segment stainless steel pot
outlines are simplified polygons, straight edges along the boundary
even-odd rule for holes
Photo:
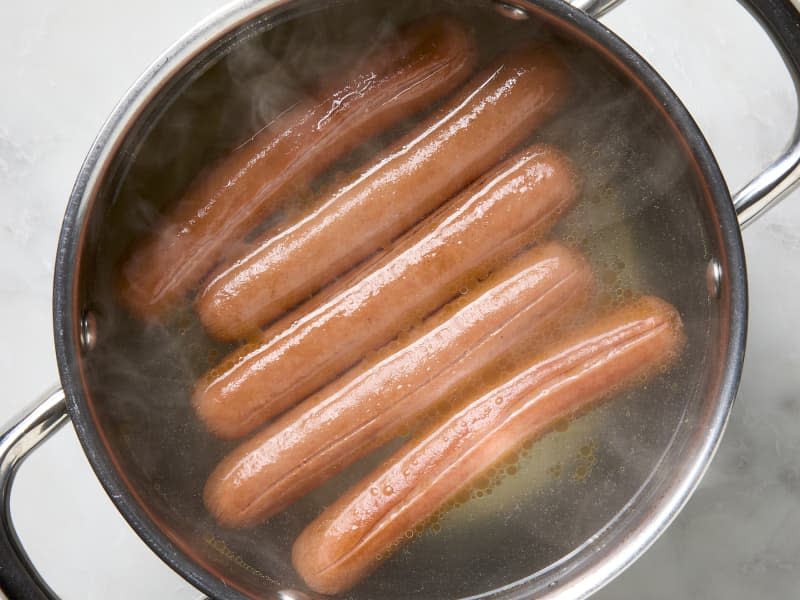
[[[53,392],[12,423],[0,439],[0,478],[3,526],[0,535],[0,588],[9,598],[55,598],[28,559],[9,519],[8,500],[15,470],[28,453],[71,417],[90,462],[118,509],[149,546],[186,579],[212,597],[241,598],[256,594],[284,598],[306,598],[277,574],[254,567],[222,538],[182,529],[182,515],[171,515],[168,498],[140,484],[145,480],[135,465],[125,464],[125,431],[102,406],[109,397],[93,378],[92,363],[104,348],[108,310],[91,297],[99,244],[123,178],[137,158],[137,149],[167,106],[222,55],[268,27],[312,9],[312,1],[245,1],[214,15],[176,44],[139,79],[103,127],[81,170],[69,202],[60,239],[54,289],[56,347],[63,389]],[[505,598],[579,598],[591,594],[628,566],[661,534],[689,498],[717,448],[734,399],[743,360],[747,309],[745,265],[739,229],[784,195],[800,178],[800,132],[796,131],[787,152],[731,199],[708,145],[682,104],[659,76],[631,48],[592,18],[614,6],[615,0],[574,2],[574,7],[560,0],[483,2],[512,20],[544,22],[583,45],[639,90],[687,154],[704,249],[702,259],[687,274],[708,304],[702,320],[706,336],[699,356],[704,364],[704,375],[696,380],[695,397],[687,400],[637,489],[625,492],[623,501],[567,550],[545,565],[531,565],[524,577],[513,577],[480,597]],[[800,15],[788,0],[741,0],[772,36],[797,82],[800,71]]]

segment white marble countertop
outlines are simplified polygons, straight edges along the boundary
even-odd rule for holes
[[[56,242],[65,205],[78,168],[104,118],[134,79],[167,46],[200,19],[221,5],[221,0],[106,2],[98,0],[42,0],[4,5],[0,12],[0,318],[0,378],[10,386],[0,402],[0,421],[8,419],[57,381],[51,320],[51,285]],[[596,597],[607,599],[779,599],[799,597],[800,577],[800,338],[800,192],[791,197],[745,232],[751,290],[749,344],[740,392],[723,445],[702,484],[677,521],[643,558]],[[782,64],[764,34],[734,0],[630,0],[604,20],[652,62],[683,99],[709,140],[732,189],[742,184],[781,149],[791,130],[795,112],[792,89]],[[200,595],[154,556],[124,522],[100,487],[82,452],[70,425],[35,453],[20,472],[12,499],[18,530],[32,558],[55,589],[66,599],[196,598]]]

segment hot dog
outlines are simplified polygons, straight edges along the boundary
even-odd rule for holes
[[[520,250],[527,243],[546,232],[558,215],[574,203],[579,192],[579,180],[570,161],[553,147],[535,146],[508,159],[402,238],[392,248],[269,327],[258,341],[233,353],[222,365],[201,378],[195,388],[194,406],[207,428],[221,437],[234,438],[249,433],[259,425],[298,402],[436,308],[453,298],[469,281]]]
[[[569,83],[567,69],[552,51],[542,48],[524,47],[506,55],[471,80],[462,92],[361,170],[323,192],[315,206],[279,231],[268,231],[233,263],[216,270],[196,300],[196,311],[212,336],[227,340],[245,338],[408,229],[424,216],[488,170],[564,103]]]
[[[675,309],[659,299],[648,297],[597,322],[588,329],[528,364],[497,386],[475,394],[465,406],[405,446],[324,511],[297,539],[292,552],[294,566],[312,590],[331,595],[348,589],[379,566],[379,556],[387,554],[392,544],[404,537],[404,533],[424,521],[475,478],[522,443],[551,429],[558,421],[575,415],[617,390],[671,362],[681,349],[684,340],[681,321]]]
[[[282,114],[229,156],[221,160],[192,184],[183,197],[163,218],[152,234],[134,246],[121,267],[118,284],[121,299],[135,313],[144,318],[163,314],[198,284],[232,244],[237,243],[296,189],[317,176],[334,161],[374,134],[420,110],[452,90],[469,76],[475,64],[476,50],[473,38],[459,22],[451,18],[437,17],[423,20],[409,26],[340,81]]]
[[[231,528],[256,525],[376,448],[396,430],[412,421],[451,395],[457,387],[532,335],[571,315],[586,302],[592,291],[592,271],[583,257],[556,243],[550,243],[522,254],[421,324],[400,345],[391,345],[334,381],[228,455],[209,477],[204,496],[206,506],[220,523]]]

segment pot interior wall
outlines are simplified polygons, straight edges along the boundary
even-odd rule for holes
[[[673,463],[661,460],[669,448],[681,448],[710,411],[708,365],[717,362],[724,309],[709,293],[705,275],[710,258],[721,256],[719,234],[709,212],[711,202],[693,161],[659,106],[603,56],[538,14],[522,22],[506,18],[489,2],[354,0],[317,5],[302,1],[281,16],[253,25],[196,65],[196,70],[166,88],[132,129],[106,174],[101,193],[95,198],[79,266],[80,308],[95,312],[98,345],[82,359],[86,401],[107,451],[141,506],[183,552],[246,595],[259,596],[278,589],[304,589],[290,564],[290,546],[304,526],[387,451],[361,462],[260,527],[237,532],[218,527],[203,508],[201,493],[207,474],[232,445],[214,440],[196,419],[189,402],[193,381],[232,348],[210,342],[188,305],[166,323],[143,325],[125,312],[117,302],[113,283],[116,266],[130,241],[150,227],[161,207],[176,199],[195,174],[298,99],[306,85],[348,53],[365,52],[383,33],[419,14],[443,9],[458,13],[477,31],[483,63],[518,39],[533,38],[560,45],[574,72],[576,88],[570,107],[531,139],[554,143],[572,156],[587,180],[580,206],[567,216],[552,235],[586,251],[601,280],[600,304],[623,302],[633,291],[661,295],[679,308],[690,341],[679,366],[642,389],[625,394],[521,452],[507,475],[487,489],[476,489],[468,502],[447,512],[409,542],[347,598],[440,598],[482,594],[527,578],[534,589],[549,581],[551,567],[586,544],[618,515],[643,487],[668,480]],[[410,122],[365,145],[330,171],[329,178],[359,163],[408,126]],[[302,206],[325,181],[320,181],[292,201]]]

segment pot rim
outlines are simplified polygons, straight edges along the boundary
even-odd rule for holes
[[[89,213],[104,177],[125,138],[140,117],[165,88],[203,55],[255,20],[293,0],[244,0],[231,4],[210,15],[170,47],[132,85],[101,128],[79,172],[67,206],[60,235],[55,266],[53,302],[55,348],[59,370],[69,413],[84,451],[103,486],[122,515],[142,539],[159,557],[194,586],[213,597],[246,599],[245,595],[193,560],[161,530],[134,497],[115,468],[93,420],[85,397],[80,370],[80,313],[76,272]],[[566,581],[558,581],[559,567],[568,557],[552,565],[555,578],[540,598],[584,598],[604,586],[631,564],[656,540],[682,509],[701,479],[717,449],[735,398],[743,364],[747,322],[747,282],[741,234],[728,188],[706,140],[686,108],[659,74],[631,47],[601,23],[562,0],[515,0],[515,4],[543,12],[613,60],[657,102],[692,155],[704,182],[720,229],[722,272],[729,275],[722,283],[729,303],[726,335],[728,339],[718,386],[719,392],[708,431],[662,496],[650,500],[654,506],[619,543],[598,560],[575,573],[561,572]],[[523,599],[531,592],[517,582],[488,595]]]

